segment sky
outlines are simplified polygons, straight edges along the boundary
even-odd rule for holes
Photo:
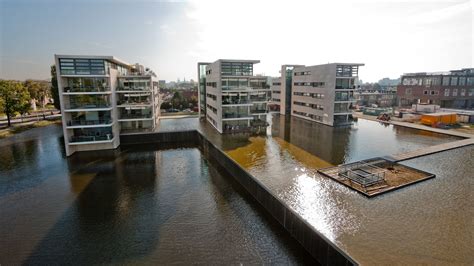
[[[233,1],[208,1],[98,0],[0,0],[0,79],[50,79],[50,66],[54,61],[54,54],[112,55],[130,63],[140,63],[154,70],[160,79],[170,80],[197,79],[197,62],[212,62],[218,59],[256,59],[261,61],[254,69],[255,73],[277,77],[281,64],[317,65],[332,62],[365,63],[359,70],[359,77],[365,82],[375,82],[384,77],[397,78],[404,73],[439,71],[473,67],[474,41],[474,0],[414,0],[396,1],[392,0],[270,1],[245,0]]]

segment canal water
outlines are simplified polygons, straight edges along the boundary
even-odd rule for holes
[[[317,169],[343,163],[409,151],[460,139],[451,136],[360,119],[350,128],[334,128],[292,117],[288,118],[277,115],[268,119],[271,126],[263,136],[249,136],[244,134],[218,135],[211,126],[196,119],[163,121],[161,131],[171,130],[173,126],[196,128],[237,162],[321,233],[336,244],[355,260],[363,264],[458,264],[472,265],[474,261],[474,206],[472,202],[474,195],[474,147],[470,146],[410,160],[402,163],[435,174],[436,178],[426,181],[370,199],[340,184],[318,174]]]
[[[123,147],[114,151],[81,153],[66,159],[63,152],[62,131],[57,125],[32,130],[0,141],[0,247],[0,265],[25,263],[56,264],[87,264],[108,263],[131,264],[141,263],[218,264],[254,264],[273,263],[277,264],[314,263],[310,255],[252,200],[251,196],[214,162],[203,158],[199,150],[194,147],[159,149],[155,147]]]
[[[218,263],[312,263],[306,252],[282,231],[227,174],[213,162],[206,160],[195,147],[159,150],[153,147],[122,147],[114,152],[85,154],[68,159],[64,158],[60,127],[53,126],[29,131],[0,141],[0,212],[5,219],[0,220],[0,247],[0,263],[31,262],[50,262],[48,255],[61,253],[60,262],[93,263],[171,262],[176,259],[183,263],[205,263],[210,261]],[[370,199],[317,173],[318,168],[364,159],[408,151],[459,139],[450,136],[378,123],[361,119],[350,128],[333,128],[296,118],[268,117],[271,127],[260,136],[249,136],[244,134],[220,135],[209,125],[194,118],[162,119],[158,131],[187,130],[198,129],[316,229],[361,264],[472,264],[474,251],[474,209],[472,202],[474,187],[474,147],[466,147],[406,161],[407,165],[436,174],[436,178]]]

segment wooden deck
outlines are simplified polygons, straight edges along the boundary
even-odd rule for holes
[[[407,186],[435,177],[435,175],[424,171],[386,160],[382,158],[373,158],[366,161],[361,161],[362,165],[358,165],[358,162],[321,169],[318,170],[319,173],[336,181],[368,197],[372,197]],[[343,174],[346,170],[347,167],[355,169],[360,169],[364,168],[364,163],[376,165],[385,171],[385,173],[382,181],[367,186],[349,178]]]

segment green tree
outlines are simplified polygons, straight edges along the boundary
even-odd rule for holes
[[[53,65],[51,67],[51,93],[54,103],[55,108],[58,110],[60,110],[60,104],[58,88],[58,84],[56,71],[56,67],[57,66]]]
[[[36,102],[40,102],[41,104],[41,108],[44,108],[44,105],[46,98],[50,96],[50,90],[49,85],[48,83],[44,81],[26,80],[24,84],[28,91],[32,100]]]
[[[29,108],[29,104],[30,96],[28,91],[24,85],[20,82],[8,80],[0,80],[0,105],[1,109],[7,116],[8,126],[11,126],[11,117],[14,116],[16,112],[24,112],[25,109]]]

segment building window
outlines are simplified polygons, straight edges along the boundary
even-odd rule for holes
[[[474,89],[470,89],[468,94],[470,95],[468,96],[474,96]]]
[[[221,75],[234,76],[252,76],[253,74],[253,63],[239,62],[222,62],[221,65]]]
[[[461,89],[460,96],[466,96],[466,89]]]
[[[406,88],[405,93],[407,95],[411,95],[412,93],[412,88]]]
[[[450,93],[450,89],[445,89],[444,92],[444,96],[449,96]]]
[[[428,90],[424,90],[423,93],[424,95],[428,95]]]
[[[457,89],[453,89],[453,93],[452,96],[457,96],[458,89],[457,91]]]
[[[466,82],[466,77],[459,77],[459,86],[465,86]]]
[[[431,90],[430,94],[433,95],[437,95],[440,93],[438,91],[432,90]]]
[[[442,81],[442,85],[445,86],[449,86],[450,82],[450,77],[443,77]]]
[[[458,84],[457,85],[458,81],[458,77],[451,77],[451,80],[450,85],[453,86],[457,86]]]
[[[474,77],[467,77],[467,85],[470,86],[474,85]]]
[[[100,59],[64,59],[59,59],[60,69],[60,73],[63,75],[105,75],[105,65],[104,60]]]
[[[281,84],[281,82],[275,82],[271,84],[274,86],[280,86]]]

